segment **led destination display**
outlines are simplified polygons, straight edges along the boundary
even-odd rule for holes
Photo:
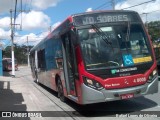
[[[140,21],[138,17],[137,18],[137,13],[133,12],[114,12],[114,13],[112,12],[108,13],[110,12],[104,13],[103,12],[101,13],[90,14],[84,15],[78,15],[74,17],[74,22],[76,26],[83,25],[94,24],[99,23],[103,23],[108,22],[108,23],[112,22],[110,23],[115,22],[125,22],[127,21],[136,22]]]

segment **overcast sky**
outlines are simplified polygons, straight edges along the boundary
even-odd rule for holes
[[[66,17],[72,14],[89,11],[91,11],[97,8],[100,8],[97,10],[105,10],[112,9],[112,7],[111,0],[107,0],[108,1],[106,4],[106,0],[79,0],[80,1],[72,0],[22,0],[23,2],[22,8],[26,11],[21,14],[17,13],[16,20],[16,24],[20,24],[22,23],[22,31],[20,31],[20,26],[18,25],[16,27],[16,31],[15,35],[19,37],[15,37],[15,42],[21,44],[26,44],[26,40],[27,36],[28,36],[30,43],[35,43],[33,44],[37,43],[32,41],[37,41],[37,42],[46,36],[49,32],[50,25],[53,30],[57,25],[64,21]],[[10,9],[14,10],[15,4],[15,0],[0,0],[0,39],[4,39],[6,40],[1,40],[1,43],[8,45],[8,44],[10,40]],[[142,14],[144,13],[148,13],[147,16],[147,21],[155,21],[160,20],[160,0],[155,0],[155,1],[148,3],[135,7],[126,10],[134,10],[138,12],[141,16],[144,22],[146,21],[146,14]],[[115,0],[116,4],[115,8],[117,9],[121,9],[125,8],[145,2],[149,1],[151,0]],[[20,0],[18,0],[17,10],[19,11],[20,9]]]

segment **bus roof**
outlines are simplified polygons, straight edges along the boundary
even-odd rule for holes
[[[102,13],[111,12],[120,12],[118,13],[122,12],[126,12],[130,13],[128,12],[137,13],[136,11],[130,10],[96,10],[98,11],[93,11],[80,13],[74,14],[70,16],[74,17],[77,16],[86,15],[98,13]]]

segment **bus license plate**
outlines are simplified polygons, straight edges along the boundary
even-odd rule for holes
[[[128,93],[130,94],[123,94],[121,95],[121,99],[129,99],[134,97],[134,94],[132,93]]]

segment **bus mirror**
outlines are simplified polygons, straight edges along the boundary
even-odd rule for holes
[[[70,33],[71,31],[71,35],[75,35],[76,33],[76,29],[74,28],[72,29],[71,29]]]
[[[73,28],[74,33],[76,33],[76,28]]]

